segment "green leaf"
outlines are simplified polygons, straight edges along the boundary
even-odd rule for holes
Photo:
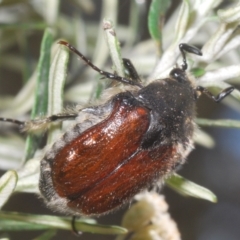
[[[148,26],[149,32],[151,36],[156,43],[161,54],[162,50],[162,30],[165,18],[165,15],[167,11],[170,6],[171,2],[170,0],[152,0],[149,11],[148,18]]]
[[[240,126],[240,121],[236,120],[223,119],[219,119],[215,120],[207,119],[197,118],[199,119],[196,119],[197,124],[201,125],[202,126],[217,127],[234,128],[238,128],[239,130]]]
[[[183,0],[182,3],[179,13],[178,18],[176,21],[175,32],[175,44],[179,44],[179,41],[182,39],[186,32],[188,26],[190,15],[190,7],[189,0]]]
[[[52,0],[50,1],[43,1],[43,2],[45,9],[43,16],[45,20],[49,26],[53,26],[57,24],[57,20],[59,15],[59,10],[60,0]]]
[[[14,212],[0,211],[0,219],[15,221],[17,225],[10,230],[18,230],[18,221],[21,224],[25,224],[25,230],[29,229],[30,230],[35,230],[36,228],[40,229],[44,229],[48,228],[51,229],[53,228],[67,230],[72,230],[72,217],[60,217],[45,215],[37,215],[20,213]],[[85,232],[89,232],[97,234],[124,234],[128,231],[124,228],[116,226],[104,225],[94,223],[90,223],[88,219],[80,219],[75,221],[75,226],[78,231]],[[5,225],[0,224],[0,229],[5,230],[9,229],[9,225],[5,224]],[[2,228],[6,226],[7,229]]]
[[[39,194],[39,186],[38,188],[39,182],[39,173],[40,165],[39,158],[35,158],[37,159],[31,159],[24,164],[24,166],[19,169],[17,173],[18,173],[18,177],[19,179],[16,186],[15,191],[22,192],[28,192],[35,193]]]
[[[194,143],[204,147],[204,148],[208,148],[211,149],[215,146],[215,142],[213,138],[207,133],[201,129],[197,128],[196,128],[194,132],[194,138],[193,136]]]
[[[209,190],[188,180],[184,178],[177,174],[174,174],[173,176],[166,181],[168,186],[173,189],[177,192],[184,196],[188,196],[206,200],[213,202],[217,202],[217,198],[216,195]]]
[[[35,94],[35,102],[31,115],[32,119],[40,115],[41,114],[46,114],[47,112],[48,100],[48,90],[49,78],[50,64],[51,52],[51,48],[53,41],[53,37],[52,33],[50,29],[46,29],[44,33],[41,45],[40,52],[40,56],[37,68],[37,84]]]
[[[37,82],[35,90],[35,96],[34,105],[31,114],[31,119],[35,119],[37,117],[48,114],[47,113],[48,101],[48,94],[49,74],[50,66],[51,48],[53,41],[53,36],[50,29],[46,29],[44,33],[43,38],[41,43],[40,56],[38,64],[36,73],[37,75]],[[26,141],[26,147],[25,160],[32,158],[39,145],[39,141],[41,140],[41,137],[37,135],[32,135],[31,133],[28,137]]]
[[[17,181],[18,177],[16,172],[14,171],[7,171],[0,179],[0,208],[5,204],[13,192],[16,186]]]
[[[221,20],[222,21],[227,23],[238,22],[239,22],[240,18],[240,4],[238,4],[240,3],[236,4],[236,6],[226,9],[221,9],[217,11],[217,14]]]
[[[0,5],[1,7],[6,6],[17,4],[23,3],[28,1],[26,0],[1,0]]]
[[[3,30],[20,30],[18,29],[27,30],[31,30],[31,29],[35,30],[39,29],[40,30],[44,30],[47,26],[48,25],[44,22],[40,21],[38,22],[32,22],[28,23],[30,22],[20,23],[14,23],[8,24],[2,23],[0,24],[0,28]]]
[[[104,65],[106,62],[109,55],[109,50],[106,43],[105,39],[102,36],[102,23],[100,23],[101,25],[97,34],[95,32],[95,37],[97,36],[96,46],[94,49],[94,53],[92,58],[92,62],[101,69]],[[118,5],[118,1],[106,0],[103,3],[101,10],[101,19],[103,19],[107,16],[113,23],[116,23],[117,21]],[[94,82],[95,86],[93,88],[93,92],[90,100],[95,100],[99,95],[101,91],[102,86],[98,86],[98,82],[100,81],[96,81]],[[92,69],[90,69],[89,72],[89,77],[96,75]]]
[[[116,71],[119,76],[124,76],[124,69],[121,54],[120,45],[115,32],[112,22],[108,20],[104,19],[103,22],[104,33],[106,40],[110,53],[111,58],[114,66],[114,70]]]
[[[59,45],[53,59],[50,69],[49,79],[48,106],[48,116],[52,115],[57,114],[62,112],[63,104],[63,89],[65,84],[67,73],[67,66],[69,58],[69,51],[66,47]],[[60,134],[59,124],[54,124],[50,129],[48,137],[48,143],[52,143],[56,138],[56,136]]]
[[[53,238],[51,237],[54,237],[56,235],[57,231],[55,230],[50,230],[45,232],[39,236],[33,239],[36,240],[48,240]]]
[[[191,72],[194,76],[195,77],[197,78],[204,75],[206,73],[205,69],[201,68],[193,68],[192,67]]]
[[[23,156],[24,152],[25,141],[15,134],[11,134],[8,136],[3,136],[3,138],[0,134],[0,160],[1,170],[18,169],[19,169],[21,165],[21,161],[20,156]]]
[[[0,231],[21,231],[38,230],[45,230],[49,229],[49,227],[45,225],[40,225],[38,224],[25,222],[21,221],[17,221],[5,219],[0,218]],[[1,216],[1,211],[0,214]]]

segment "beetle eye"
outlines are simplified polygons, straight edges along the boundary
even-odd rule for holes
[[[183,70],[179,68],[176,68],[172,70],[169,75],[176,80],[181,83],[187,82],[188,81],[186,75],[184,70],[183,72]]]

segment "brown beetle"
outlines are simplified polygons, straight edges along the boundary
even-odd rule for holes
[[[204,93],[216,102],[220,101],[234,90],[233,86],[223,90],[216,98],[206,89],[200,86],[196,87],[186,74],[187,65],[185,56],[185,52],[202,55],[201,51],[195,47],[185,44],[180,44],[179,48],[182,54],[183,60],[182,66],[174,68],[170,73],[168,78],[156,80],[144,87],[135,69],[129,60],[122,59],[131,77],[127,78],[103,71],[95,66],[70,44],[60,40],[60,44],[64,45],[83,59],[92,68],[107,78],[116,80],[129,86],[126,91],[118,93],[101,105],[83,108],[78,114],[61,114],[48,117],[44,122],[61,121],[68,119],[77,119],[76,126],[64,133],[62,137],[55,142],[41,161],[41,170],[39,185],[40,191],[48,206],[57,211],[72,215],[102,215],[118,208],[132,199],[134,195],[151,186],[173,173],[179,165],[183,164],[188,154],[193,148],[193,136],[196,101],[201,93]],[[12,119],[2,119],[1,120],[8,121]],[[26,125],[22,122],[15,123]]]

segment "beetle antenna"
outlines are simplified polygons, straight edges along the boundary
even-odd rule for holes
[[[107,72],[100,69],[96,66],[88,59],[74,47],[72,45],[65,41],[62,40],[58,42],[58,43],[65,46],[70,50],[76,54],[85,62],[94,70],[96,71],[105,77],[109,79],[118,81],[125,84],[138,86],[138,87],[142,88],[142,86],[139,82],[135,81],[132,80],[124,77],[119,76],[119,75]]]
[[[186,59],[186,55],[185,52],[187,52],[192,53],[197,55],[202,56],[202,54],[201,50],[194,46],[183,43],[181,43],[180,45],[179,43],[179,48],[182,55],[183,60],[182,69],[184,72],[188,67]]]
[[[20,121],[15,119],[7,118],[0,117],[0,121],[5,122],[7,122],[15,124],[20,126],[20,127],[26,124],[25,123],[24,121]]]

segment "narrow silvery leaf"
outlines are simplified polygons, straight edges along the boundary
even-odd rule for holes
[[[229,23],[235,22],[239,22],[240,18],[240,5],[239,3],[234,7],[223,10],[222,9],[218,10],[217,15],[218,13],[219,18],[224,22]]]
[[[179,42],[183,37],[186,31],[189,20],[190,14],[190,7],[189,2],[188,0],[184,0],[180,9],[178,18],[176,22],[175,31],[175,43],[178,44],[179,44]]]
[[[183,37],[186,31],[190,15],[190,8],[189,1],[185,0],[182,3],[176,23],[177,23],[175,27],[175,34],[174,41],[164,53],[161,59],[158,63],[150,77],[150,79],[155,79],[162,78],[167,76],[170,68],[175,64],[177,55],[179,54],[179,50],[177,46],[178,46],[179,42]]]
[[[62,112],[63,102],[63,90],[66,78],[67,66],[68,61],[69,57],[69,50],[64,47],[59,45],[55,54],[50,68],[49,81],[49,85],[48,106],[48,115],[50,115],[57,114]],[[59,133],[60,132],[59,127],[53,128],[55,127],[52,127],[48,137],[48,143],[52,142]]]
[[[116,33],[113,27],[112,22],[106,19],[104,19],[103,22],[103,26],[105,38],[109,49],[111,58],[114,65],[114,69],[117,73],[120,76],[124,76],[124,69],[123,65],[122,60],[120,49],[120,45],[118,40],[116,36]]]
[[[50,58],[50,52],[53,40],[53,36],[51,31],[48,27],[44,32],[41,44],[40,55],[40,56],[37,67],[36,73],[37,75],[35,93],[35,98],[31,113],[31,119],[34,119],[47,113],[48,99],[48,88],[49,80]],[[27,160],[33,157],[38,147],[41,140],[41,136],[40,136],[29,134],[26,141],[25,154],[25,160]]]
[[[212,71],[208,71],[202,76],[198,78],[198,81],[216,81],[218,82],[223,81],[234,78],[240,77],[240,64],[235,64],[237,65],[233,65],[217,69]]]
[[[62,217],[46,215],[26,214],[27,213],[11,212],[1,211],[0,214],[0,219],[2,219],[22,222],[24,223],[28,223],[36,225],[40,228],[41,227],[45,229],[48,228],[52,228],[68,230],[72,230],[72,217]],[[89,219],[79,219],[74,222],[75,226],[76,229],[83,232],[87,232],[103,234],[124,234],[128,231],[124,228],[112,225],[104,225],[93,223],[89,223]],[[28,229],[31,229],[31,225],[30,228]]]
[[[28,160],[25,165],[17,172],[18,174],[19,179],[17,183],[16,190],[17,191],[22,192],[26,192],[39,193],[38,183],[39,181],[39,175],[40,163],[39,158],[33,159]]]
[[[18,169],[20,168],[21,164],[21,159],[24,154],[24,143],[23,139],[19,138],[18,136],[10,135],[9,137],[3,136],[5,137],[0,136],[0,166],[1,170]]]
[[[212,9],[218,6],[222,1],[223,0],[191,0],[191,5],[192,3],[193,7],[197,13],[198,14],[202,16],[202,17],[207,15],[206,14],[210,11],[212,11]]]
[[[45,232],[39,236],[33,239],[36,240],[50,240],[56,235],[57,231],[55,230],[49,230]]]
[[[165,20],[165,14],[166,14],[169,7],[170,7],[171,1],[167,0],[155,0],[151,2],[151,3],[148,16],[148,26],[149,32],[151,36],[155,42],[157,46],[158,50],[160,54],[159,55],[163,54],[162,53],[162,30]]]
[[[0,179],[0,208],[5,204],[13,192],[15,188],[17,181],[18,177],[16,172],[14,171],[7,171]]]
[[[32,75],[29,80],[14,98],[4,111],[1,112],[2,115],[8,115],[12,117],[15,117],[21,115],[30,110],[33,104],[34,100],[34,91],[36,84],[36,79],[37,77],[36,70]]]
[[[201,129],[197,128],[194,132],[194,141],[195,143],[207,148],[213,148],[215,146],[215,142],[213,138],[207,133],[205,132]]]
[[[199,125],[213,127],[220,127],[231,128],[235,128],[240,129],[240,121],[235,120],[223,119],[214,120],[208,119],[197,119],[196,121]]]
[[[206,42],[202,49],[203,57],[202,55],[202,60],[206,62],[212,62],[217,59],[215,58],[217,57],[219,52],[223,49],[226,43],[235,31],[238,24],[237,23],[229,25],[230,24],[222,23],[219,27],[218,29],[212,36],[207,43]]]
[[[209,190],[186,179],[177,174],[174,174],[172,177],[167,180],[167,185],[172,188],[179,193],[185,196],[189,196],[206,200],[213,202],[217,202],[217,198],[214,193],[213,193]]]

